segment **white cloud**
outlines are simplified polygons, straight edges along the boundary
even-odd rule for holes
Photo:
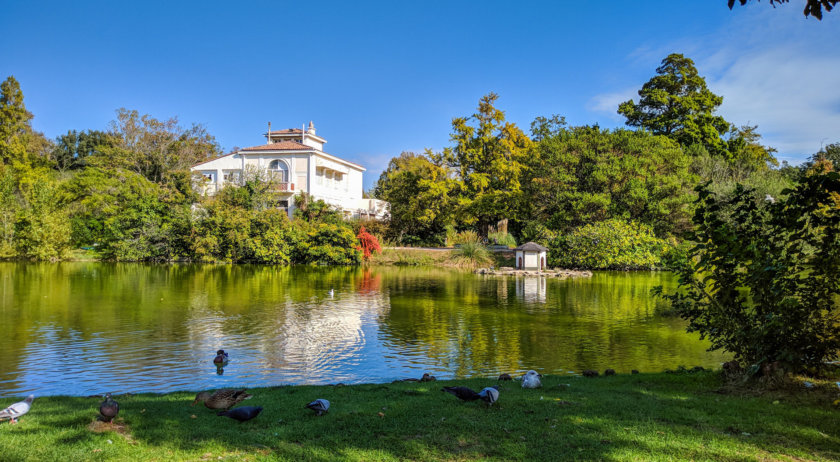
[[[610,93],[605,93],[596,95],[589,100],[586,107],[588,110],[602,113],[614,120],[623,123],[624,117],[618,114],[617,111],[619,104],[631,99],[638,99],[638,88],[628,88],[624,90]]]

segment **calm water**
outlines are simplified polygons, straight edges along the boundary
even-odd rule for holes
[[[707,344],[684,332],[684,321],[659,315],[664,306],[648,294],[654,285],[674,286],[669,273],[597,273],[593,278],[565,281],[481,276],[445,270],[385,267],[369,269],[245,266],[112,264],[91,263],[32,264],[0,263],[0,398],[33,393],[39,395],[188,390],[229,386],[379,382],[431,373],[441,378],[494,375],[532,369],[547,373],[566,373],[587,368],[653,371],[684,365],[718,366],[724,357],[706,352]],[[211,360],[219,347],[231,352],[231,362],[219,376]]]

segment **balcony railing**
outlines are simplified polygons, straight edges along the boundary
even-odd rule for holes
[[[281,182],[273,184],[273,188],[274,190],[280,192],[293,192],[294,190],[294,183],[288,182]]]

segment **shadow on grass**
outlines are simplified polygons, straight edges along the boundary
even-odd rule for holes
[[[589,379],[546,376],[543,390],[522,390],[516,382],[503,382],[499,401],[491,408],[480,402],[464,403],[440,391],[441,383],[406,383],[344,387],[283,387],[252,390],[254,398],[242,404],[265,407],[257,419],[241,423],[222,417],[203,407],[190,407],[194,393],[118,397],[128,438],[110,433],[96,434],[85,428],[95,417],[96,400],[80,398],[47,398],[43,410],[52,409],[53,416],[39,415],[36,428],[17,434],[24,439],[45,437],[52,444],[90,449],[106,438],[124,440],[113,457],[195,459],[209,456],[241,459],[338,460],[455,460],[494,459],[498,460],[645,459],[655,458],[732,460],[788,458],[840,458],[840,426],[833,410],[816,405],[773,404],[765,399],[716,395],[717,381],[714,375],[670,376],[660,374]],[[333,403],[329,413],[318,418],[303,405],[316,398],[327,398]],[[488,379],[470,379],[446,383],[480,388],[498,382]]]

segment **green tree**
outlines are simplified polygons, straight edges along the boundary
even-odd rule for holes
[[[189,128],[182,128],[175,117],[165,120],[159,120],[147,115],[140,115],[138,111],[122,108],[117,111],[117,119],[111,122],[110,129],[117,147],[104,150],[101,156],[96,156],[98,164],[112,168],[122,168],[135,172],[156,183],[167,182],[175,172],[187,172],[196,163],[219,155],[221,151],[214,137],[201,125],[194,124]]]
[[[344,223],[339,211],[331,205],[320,199],[313,199],[311,195],[306,193],[300,193],[294,197],[295,210],[293,214],[294,218],[313,223],[318,223],[322,222],[329,223]]]
[[[611,219],[584,225],[568,233],[562,234],[549,241],[549,266],[558,266],[568,268],[627,270],[646,269],[655,269],[663,266],[662,257],[673,247],[674,243],[656,237],[651,227],[638,223],[625,221],[621,219]]]
[[[505,218],[515,219],[522,195],[520,180],[523,163],[532,144],[528,136],[514,124],[505,121],[504,113],[493,105],[499,97],[493,92],[480,99],[478,111],[469,117],[453,118],[451,140],[454,146],[433,157],[433,161],[452,170],[458,183],[458,218],[462,223],[475,225],[482,234],[486,235],[489,226]]]
[[[0,163],[0,258],[11,258],[17,255],[14,244],[14,237],[15,223],[18,211],[22,208],[17,188],[17,181],[11,167]]]
[[[67,132],[67,134],[59,136],[56,140],[55,147],[52,154],[52,158],[55,163],[55,168],[60,171],[80,169],[86,165],[86,158],[100,151],[104,148],[113,148],[115,144],[112,136],[102,131],[91,130],[79,132],[73,130]]]
[[[0,161],[6,164],[12,164],[16,162],[25,162],[27,157],[25,137],[30,130],[29,123],[33,115],[26,110],[23,94],[19,83],[13,76],[9,76],[0,86]]]
[[[637,221],[652,227],[661,235],[674,234],[688,229],[690,214],[690,204],[693,199],[691,188],[696,178],[689,172],[690,160],[675,142],[663,136],[656,136],[644,131],[618,130],[613,131],[586,126],[568,129],[560,127],[545,133],[529,157],[523,179],[523,190],[527,199],[530,219],[558,231],[568,231],[585,224],[615,218]]]
[[[722,136],[730,131],[731,124],[722,117],[713,114],[723,101],[722,97],[714,94],[707,88],[705,80],[698,72],[692,60],[680,54],[669,54],[656,70],[656,75],[647,82],[638,93],[640,97],[639,103],[629,100],[619,105],[618,113],[626,117],[628,126],[645,128],[655,134],[668,136],[684,146],[699,144],[705,147],[711,154],[728,156],[727,146]]]
[[[730,133],[730,137],[726,144],[733,163],[739,164],[761,170],[766,169],[772,166],[776,167],[780,164],[773,154],[777,149],[760,144],[761,135],[757,131],[757,126],[752,126],[746,125],[739,128],[733,127]]]
[[[679,287],[675,293],[666,296],[680,316],[689,321],[689,329],[712,341],[712,349],[724,349],[733,353],[739,361],[755,365],[780,361],[787,369],[798,371],[804,366],[822,367],[825,361],[837,359],[840,349],[840,283],[837,276],[840,272],[840,173],[832,172],[822,175],[805,176],[785,198],[762,207],[750,191],[739,186],[732,198],[720,199],[704,186],[699,187],[699,203],[694,219],[695,228],[689,237],[694,246],[688,251],[688,258],[677,268]]]
[[[374,191],[376,197],[390,203],[388,237],[407,244],[424,244],[441,245],[446,226],[452,223],[455,200],[452,193],[456,182],[448,176],[447,169],[432,162],[428,155],[420,155],[404,151],[400,156],[392,158],[387,167],[381,174]]]
[[[826,12],[830,12],[833,8],[840,0],[806,0],[805,7],[803,12],[806,17],[813,16],[820,20],[822,19],[823,11],[822,13],[823,7]],[[769,0],[769,4],[775,7],[775,4],[789,3],[789,0]],[[735,4],[736,0],[728,0],[728,5],[731,10]],[[743,7],[749,0],[737,0]]]
[[[70,248],[70,222],[58,182],[52,176],[49,170],[41,168],[26,171],[19,184],[21,207],[17,214],[14,229],[14,243],[18,256],[37,261],[58,261],[65,257]]]

